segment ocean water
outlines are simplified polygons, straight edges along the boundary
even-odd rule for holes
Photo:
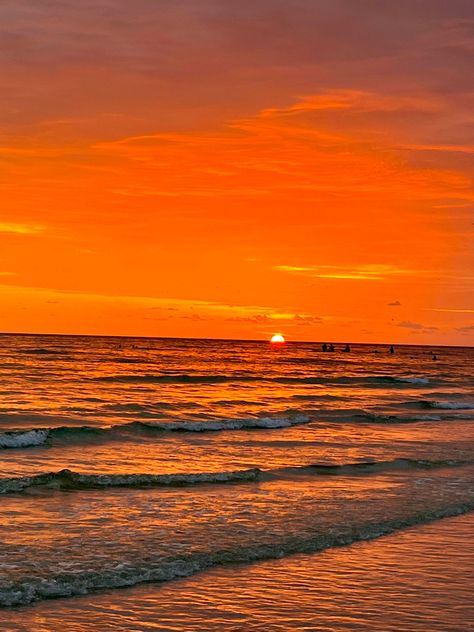
[[[151,584],[68,599],[38,602],[27,608],[1,611],[4,628],[11,632],[158,632],[286,632],[290,630],[310,632],[335,632],[353,630],[380,632],[467,632],[474,629],[474,606],[472,596],[474,577],[474,553],[472,545],[474,514],[470,513],[399,531],[389,536],[342,547],[330,548],[318,554],[303,554],[239,566],[223,566],[186,578],[157,585]]]
[[[275,347],[263,342],[9,335],[0,337],[0,602],[8,631],[40,610],[51,627],[30,626],[22,629],[60,630],[52,615],[65,609],[73,619],[73,598],[88,599],[88,621],[71,620],[70,630],[111,630],[110,611],[101,607],[105,599],[116,615],[116,630],[379,629],[380,621],[363,613],[360,604],[348,620],[318,628],[306,620],[280,628],[272,618],[292,616],[264,606],[267,587],[277,599],[275,572],[286,572],[303,599],[310,571],[335,551],[358,550],[358,542],[410,529],[414,552],[429,536],[440,560],[444,553],[442,518],[464,514],[474,508],[474,349],[400,346],[392,356],[386,346],[352,345],[352,353],[323,353],[319,344],[291,343]],[[191,588],[222,581],[227,607],[220,618],[195,608],[195,623],[183,616],[153,628],[138,616],[139,604],[158,602],[167,582],[190,576]],[[228,594],[235,564],[240,564],[236,580],[239,592],[246,591],[258,615],[257,628],[238,616]],[[408,591],[404,610],[423,621],[423,607],[414,591]],[[452,606],[459,613],[463,607],[463,592],[452,582]],[[172,583],[174,601],[168,593],[168,616],[179,601],[180,580]],[[393,535],[371,544],[382,558]],[[317,592],[337,607],[334,586],[325,591]],[[416,627],[392,629],[470,629],[465,627]],[[306,554],[301,577],[296,561]],[[465,517],[456,519],[461,531],[469,521]],[[114,607],[127,599],[127,608]],[[387,562],[396,566],[396,555]]]

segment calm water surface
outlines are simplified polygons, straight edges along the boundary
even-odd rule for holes
[[[392,356],[384,346],[353,345],[351,353],[322,353],[320,345],[299,342],[278,347],[253,342],[34,336],[1,336],[0,341],[0,602],[12,630],[18,615],[39,612],[33,602],[107,591],[96,612],[93,596],[87,609],[90,627],[75,618],[69,630],[110,629],[110,612],[101,612],[127,596],[116,623],[124,630],[345,629],[342,621],[318,628],[290,613],[269,609],[267,589],[276,596],[283,589],[277,573],[285,573],[301,596],[321,560],[339,564],[342,551],[363,551],[356,543],[418,524],[408,536],[423,556],[428,541],[434,547],[428,558],[443,556],[444,538],[455,541],[440,525],[465,532],[470,521],[465,517],[421,527],[425,523],[466,512],[474,508],[474,349],[462,348],[399,347]],[[201,609],[187,623],[175,608],[180,582],[130,592],[117,589],[152,582],[171,580],[215,568],[186,582],[187,590],[198,590],[199,576],[211,592],[215,580],[224,594],[213,598],[212,610],[224,608],[220,623],[209,612],[203,628]],[[235,577],[237,592],[244,592],[258,613],[254,627],[235,620],[230,581]],[[407,590],[404,613],[426,611],[430,626],[383,629],[468,629],[435,626],[434,605],[415,605],[416,591]],[[151,628],[138,611],[156,608],[163,599],[163,613],[176,612],[176,626]],[[368,569],[379,598],[381,589],[388,607],[398,608],[400,597],[382,589],[383,574],[378,563]],[[338,608],[333,576],[310,590],[330,608]],[[386,544],[394,535],[366,545],[390,566],[398,563]],[[53,614],[63,601],[45,601],[40,608],[50,627],[31,626],[35,630],[58,630]],[[362,611],[361,593],[347,629],[370,629]],[[458,613],[462,606],[462,572],[451,591]],[[237,571],[219,567],[232,563],[246,564]],[[331,549],[336,545],[355,543],[347,549]],[[425,580],[430,581],[431,566],[427,561]],[[279,562],[247,563],[272,558]],[[280,628],[271,617],[283,617]]]

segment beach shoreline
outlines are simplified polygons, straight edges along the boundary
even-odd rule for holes
[[[466,514],[414,527],[373,540],[340,547],[313,554],[300,554],[278,560],[264,561],[251,564],[215,568],[191,577],[157,585],[151,584],[93,595],[43,602],[19,609],[2,611],[3,629],[7,632],[60,632],[67,626],[68,632],[122,630],[168,632],[193,632],[261,630],[276,632],[295,630],[330,632],[359,629],[363,630],[457,632],[474,629],[474,611],[471,597],[474,557],[470,543],[474,526],[474,511]]]

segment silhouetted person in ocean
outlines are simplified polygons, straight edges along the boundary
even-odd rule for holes
[[[327,344],[325,342],[322,346],[322,350],[323,352],[327,352],[328,350]]]
[[[439,359],[438,358],[436,354],[433,354],[432,359],[433,360],[435,361]]]
[[[395,352],[394,346],[392,344],[390,347],[389,353],[390,351],[390,354],[394,354]]]
[[[343,351],[347,353],[351,351],[350,345],[348,344],[347,343]]]
[[[329,349],[330,352],[334,352],[335,350],[335,348],[333,344],[330,344]]]

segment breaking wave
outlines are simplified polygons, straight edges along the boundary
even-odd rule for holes
[[[170,486],[179,487],[199,484],[247,482],[256,480],[260,474],[260,470],[256,468],[246,470],[217,472],[213,473],[178,474],[84,474],[65,469],[59,471],[31,476],[0,479],[0,493],[18,493],[34,487],[45,487],[63,490],[100,489],[118,487],[125,487],[129,488]]]
[[[309,410],[299,413],[294,409],[266,416],[251,416],[242,418],[222,417],[206,420],[166,420],[165,413],[161,415],[144,411],[140,405],[133,404],[111,405],[110,410],[116,410],[122,413],[139,413],[142,419],[109,426],[79,425],[81,419],[75,418],[76,425],[44,426],[6,431],[0,434],[0,449],[26,448],[52,444],[56,441],[82,442],[95,439],[106,440],[117,440],[126,438],[131,436],[164,432],[201,433],[213,432],[285,429],[293,426],[309,424],[318,420],[345,423],[395,424],[421,422],[441,422],[446,418],[436,414],[387,414],[357,409],[321,409]],[[417,408],[467,410],[474,408],[474,404],[460,403],[419,401],[407,402],[401,405],[410,408]],[[10,424],[35,420],[35,416],[6,416]],[[38,416],[38,421],[49,420],[49,416]],[[168,404],[164,404],[163,408],[173,408]],[[56,419],[65,422],[66,417]]]
[[[314,464],[279,468],[271,470],[263,470],[257,467],[243,470],[197,473],[155,474],[87,474],[75,472],[68,469],[29,476],[8,478],[0,478],[0,494],[17,494],[32,488],[41,487],[60,490],[106,489],[119,487],[132,488],[161,487],[181,487],[202,484],[218,484],[255,482],[259,480],[272,480],[296,474],[307,476],[320,475],[338,475],[342,476],[353,475],[366,475],[389,471],[402,470],[460,467],[474,463],[468,460],[424,460],[400,458],[388,461],[372,461],[336,464]]]
[[[91,569],[72,572],[63,571],[48,577],[30,577],[21,581],[5,582],[0,589],[0,607],[12,607],[26,605],[40,600],[88,594],[100,591],[128,587],[149,582],[163,582],[192,575],[213,567],[232,564],[243,564],[268,559],[275,559],[298,553],[312,553],[333,547],[348,545],[358,541],[374,539],[414,525],[423,524],[442,518],[459,515],[474,509],[474,501],[463,504],[453,505],[426,511],[415,511],[403,517],[388,518],[379,522],[368,521],[356,524],[341,525],[324,532],[293,534],[285,539],[275,543],[253,544],[236,548],[219,549],[207,552],[187,553],[177,556],[164,557],[151,551],[146,560],[130,561],[119,561],[99,570]]]
[[[138,421],[106,427],[80,426],[81,427],[66,426],[47,428],[36,428],[25,430],[16,430],[0,433],[0,448],[23,448],[47,445],[57,440],[76,442],[97,438],[119,439],[127,435],[162,432],[212,432],[236,430],[280,429],[310,423],[311,419],[308,415],[301,414],[293,416],[255,417],[237,419],[228,419],[204,421],[170,421],[166,422]]]
[[[465,410],[474,409],[474,402],[446,402],[430,401],[426,401],[422,403],[428,408],[450,410]]]
[[[0,433],[0,448],[22,448],[43,445],[47,441],[49,434],[49,429],[33,429],[26,431],[16,431]]]
[[[395,424],[432,421],[442,421],[442,417],[438,415],[430,415],[426,414],[422,415],[406,415],[384,414],[375,413],[368,411],[361,411],[352,415],[352,418],[360,422],[373,423],[391,423]]]

